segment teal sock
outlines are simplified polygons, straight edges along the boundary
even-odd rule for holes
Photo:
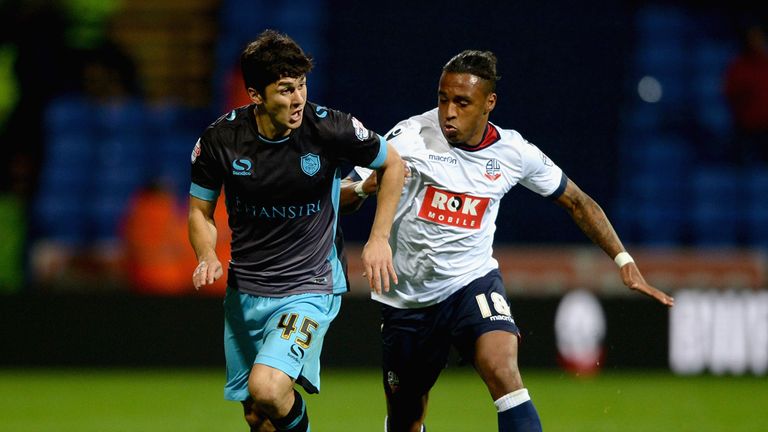
[[[285,417],[278,419],[270,419],[273,425],[278,431],[293,432],[309,432],[309,424],[306,406],[300,393],[294,389],[295,401],[290,411]]]

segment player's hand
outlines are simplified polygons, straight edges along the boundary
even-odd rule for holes
[[[362,257],[362,262],[364,271],[364,275],[368,280],[370,289],[378,294],[389,291],[390,285],[390,277],[394,285],[398,283],[397,276],[394,270],[392,259],[392,252],[388,241],[384,238],[370,238],[363,248]]]
[[[211,284],[220,278],[223,274],[223,269],[219,260],[215,257],[201,259],[198,265],[195,269],[192,276],[194,286],[196,290],[199,290],[202,286]]]
[[[647,283],[634,262],[630,262],[621,267],[620,272],[623,283],[629,288],[653,298],[663,304],[670,307],[674,306],[674,298],[659,290]]]

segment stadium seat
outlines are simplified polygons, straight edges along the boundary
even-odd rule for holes
[[[83,203],[87,201],[91,187],[90,173],[94,165],[93,129],[95,124],[93,110],[84,99],[73,96],[56,98],[49,105],[44,114],[44,122],[46,142],[46,152],[40,168],[38,191],[33,204],[31,233],[35,236],[53,239],[74,246],[82,245],[87,242],[85,213]]]
[[[703,38],[694,48],[691,55],[694,75],[691,81],[692,95],[695,100],[697,123],[708,132],[713,138],[722,142],[730,135],[732,129],[730,111],[727,105],[723,91],[723,79],[727,66],[737,51],[729,42]]]
[[[95,123],[94,118],[95,114],[92,105],[88,103],[85,98],[77,95],[63,95],[51,101],[45,111],[44,116],[44,124],[47,131],[59,133],[76,132],[91,130]]]
[[[695,244],[702,246],[737,246],[742,236],[743,214],[745,196],[742,192],[741,176],[737,170],[723,168],[700,168],[694,173],[692,179],[692,225]]]
[[[173,104],[167,104],[160,107],[152,107],[148,125],[148,141],[153,155],[151,173],[149,181],[158,183],[172,191],[177,198],[186,201],[189,190],[190,157],[193,147],[204,127],[196,129],[189,111]]]
[[[681,38],[689,31],[691,24],[690,18],[682,8],[668,5],[655,4],[642,7],[635,15],[635,25],[638,37],[659,43],[663,43],[670,39],[677,39]]]
[[[633,172],[632,176],[626,178],[621,191],[632,204],[633,211],[617,213],[619,218],[627,217],[628,221],[616,221],[620,225],[625,224],[633,227],[632,232],[637,235],[636,241],[656,246],[672,246],[681,244],[688,236],[684,224],[689,205],[688,179],[692,156],[691,151],[685,141],[675,135],[642,134],[626,139],[622,148],[622,165],[627,172]]]
[[[628,113],[622,122],[624,127],[629,133],[627,138],[633,138],[639,135],[645,135],[650,131],[654,131],[660,127],[664,120],[663,115],[663,111],[656,104],[638,103],[630,108]]]
[[[667,209],[662,206],[637,206],[637,209],[633,211],[636,222],[637,230],[640,240],[643,245],[672,247],[679,246],[685,240],[685,232],[683,224],[683,217],[679,211]]]
[[[85,212],[82,203],[86,200],[74,196],[43,192],[38,195],[33,208],[33,233],[36,237],[48,239],[70,246],[77,247],[85,245],[87,241],[87,221]]]
[[[745,174],[745,185],[747,196],[746,209],[745,214],[747,230],[747,243],[752,246],[768,249],[768,170],[764,169],[760,170],[754,170]]]

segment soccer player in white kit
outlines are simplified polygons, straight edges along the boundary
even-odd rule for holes
[[[499,432],[541,431],[541,422],[521,377],[517,363],[519,331],[511,315],[505,289],[493,255],[492,245],[500,199],[517,183],[563,206],[582,231],[616,261],[623,283],[629,288],[647,295],[668,306],[673,306],[674,299],[648,284],[621,242],[601,208],[571,180],[545,154],[515,131],[501,128],[489,122],[489,115],[496,105],[496,57],[492,52],[465,51],[453,57],[444,67],[439,83],[437,108],[398,123],[387,135],[387,139],[399,152],[407,168],[407,174],[390,239],[395,270],[400,281],[389,290],[374,290],[371,297],[382,304],[383,379],[387,402],[386,430],[390,432],[414,432],[426,430],[424,423],[428,394],[446,363],[450,346],[454,345],[465,359],[471,361],[488,388],[498,412]],[[376,178],[363,168],[356,168],[342,191],[342,205],[355,208],[363,198],[376,191]]]

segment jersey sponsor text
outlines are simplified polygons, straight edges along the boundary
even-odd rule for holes
[[[438,189],[432,186],[427,186],[423,202],[418,214],[420,218],[440,224],[445,225],[474,229],[480,229],[483,216],[489,203],[490,199],[463,194],[458,194]]]
[[[321,201],[292,205],[264,206],[257,204],[244,201],[237,196],[233,199],[228,201],[228,208],[230,213],[252,217],[257,217],[267,219],[294,219],[306,216],[311,216],[320,212],[321,208]]]

